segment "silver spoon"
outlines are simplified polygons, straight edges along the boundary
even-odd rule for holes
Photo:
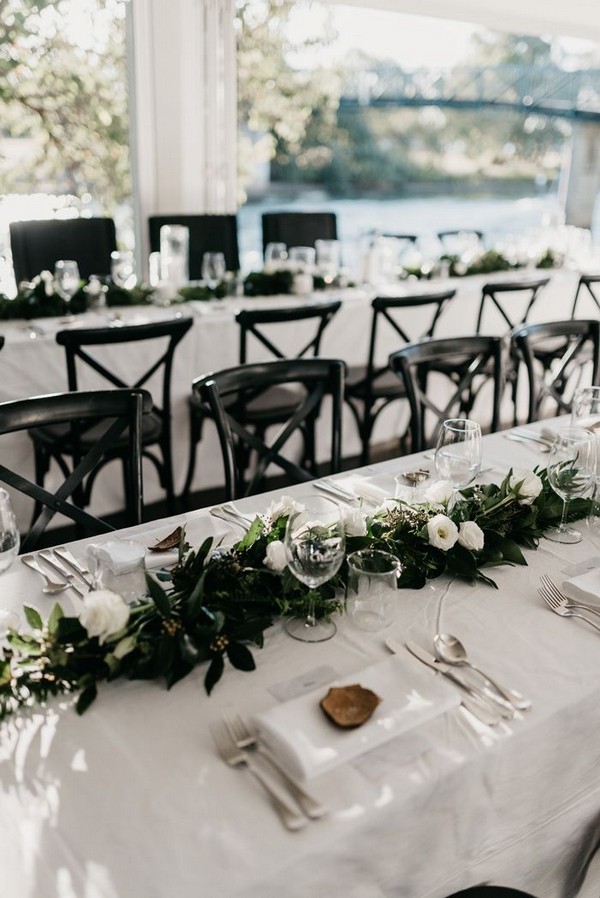
[[[42,576],[45,581],[45,585],[42,589],[42,593],[52,595],[64,591],[68,588],[69,584],[65,582],[59,582],[51,580],[49,576],[44,571],[37,563],[33,555],[26,555],[21,556],[21,560],[24,564],[32,569]]]
[[[468,660],[466,650],[461,642],[455,636],[448,634],[436,634],[434,638],[434,645],[436,654],[440,660],[453,665],[469,667],[478,673],[509,703],[518,710],[527,710],[531,705],[531,701],[527,699],[519,692],[502,686]]]

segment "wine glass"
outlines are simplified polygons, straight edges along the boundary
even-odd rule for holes
[[[80,275],[77,262],[73,260],[60,260],[56,262],[54,272],[54,286],[56,291],[63,301],[65,306],[65,320],[72,321],[74,317],[70,312],[70,303],[73,297],[78,291],[80,283]]]
[[[307,642],[320,642],[330,639],[336,632],[336,625],[331,621],[317,620],[315,614],[315,590],[336,574],[343,562],[345,550],[345,533],[338,504],[330,499],[315,494],[302,499],[304,509],[291,513],[286,526],[285,541],[289,568],[293,575],[310,589],[308,596],[308,610],[306,618],[292,618],[286,626],[286,630],[293,638]]]
[[[587,429],[600,436],[600,386],[590,386],[577,389],[573,397],[571,416],[571,427],[581,427]]]
[[[582,538],[581,533],[567,525],[568,509],[571,498],[583,496],[595,480],[596,462],[596,448],[595,437],[587,430],[578,427],[564,429],[557,433],[549,454],[547,466],[548,479],[553,489],[563,501],[561,521],[559,525],[545,533],[546,538],[556,542],[571,544],[580,542]]]
[[[113,251],[111,254],[111,277],[113,282],[117,287],[124,288],[132,288],[135,284],[135,263],[133,253],[127,252]]]
[[[17,556],[20,545],[20,536],[15,515],[8,492],[4,489],[0,487],[0,574],[9,569]]]
[[[221,252],[208,252],[203,255],[201,271],[203,281],[209,289],[214,290],[224,278],[226,273],[225,255]]]
[[[482,461],[482,437],[480,425],[475,421],[464,418],[457,418],[444,421],[439,435],[435,452],[435,465],[438,478],[450,482],[455,489],[462,489],[468,486],[475,478],[479,472]]]

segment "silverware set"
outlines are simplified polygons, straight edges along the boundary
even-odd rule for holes
[[[537,451],[543,453],[549,453],[553,443],[553,438],[550,434],[543,432],[536,432],[529,430],[513,430],[502,434],[507,439],[529,445]]]
[[[45,584],[41,591],[49,596],[71,589],[81,598],[93,587],[93,579],[85,564],[77,560],[65,546],[60,546],[53,549],[44,549],[35,554],[28,554],[21,556],[22,563],[34,570],[44,579]]]
[[[327,813],[327,808],[285,773],[273,757],[264,750],[241,716],[236,711],[225,711],[222,716],[222,722],[211,728],[212,735],[219,753],[224,762],[233,767],[245,768],[258,780],[268,795],[274,809],[287,829],[294,831],[301,829],[311,820],[319,819]]]
[[[561,592],[547,575],[543,575],[538,588],[538,592],[542,598],[553,612],[563,617],[575,617],[582,620],[600,632],[600,625],[592,620],[588,615],[594,615],[600,618],[600,609],[586,603],[574,601]],[[582,609],[586,614],[581,613]]]

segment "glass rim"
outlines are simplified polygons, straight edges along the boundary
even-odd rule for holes
[[[378,549],[364,549],[354,551],[347,556],[347,562],[350,567],[363,573],[377,575],[386,575],[390,573],[399,573],[402,569],[402,564],[399,558],[392,553]],[[358,558],[362,559],[367,557],[374,558],[389,559],[390,565],[388,570],[369,571],[359,567],[354,563],[354,559]]]
[[[448,427],[448,429],[467,431],[470,430],[476,430],[481,432],[481,426],[478,422],[468,418],[451,418],[443,421],[442,427]]]

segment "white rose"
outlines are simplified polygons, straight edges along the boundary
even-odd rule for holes
[[[427,527],[429,542],[434,547],[447,551],[454,546],[458,538],[458,529],[452,520],[443,514],[438,514],[429,520]]]
[[[446,504],[452,497],[454,492],[454,488],[450,482],[445,480],[439,480],[429,486],[424,495],[425,501],[434,504]]]
[[[366,518],[358,508],[348,507],[341,508],[340,518],[345,531],[348,536],[365,536],[367,532]]]
[[[513,474],[509,481],[510,488],[514,493],[520,505],[532,505],[535,500],[542,490],[542,481],[536,474],[531,472],[522,472]]]
[[[108,637],[120,632],[126,625],[129,618],[130,608],[121,596],[109,590],[95,590],[86,594],[83,599],[84,606],[79,616],[79,620],[87,632],[89,637],[98,637],[100,644],[104,643]]]
[[[484,544],[484,534],[481,528],[473,521],[465,521],[460,524],[458,536],[458,543],[465,548],[472,551],[482,551]]]
[[[283,495],[277,500],[273,501],[267,510],[266,514],[273,522],[284,516],[288,516],[293,512],[299,512],[304,510],[305,506],[298,502],[292,497],[288,495]]]
[[[286,549],[284,543],[279,540],[274,540],[267,545],[266,551],[266,555],[263,562],[268,568],[277,572],[282,572],[286,567],[288,563],[288,559]]]

